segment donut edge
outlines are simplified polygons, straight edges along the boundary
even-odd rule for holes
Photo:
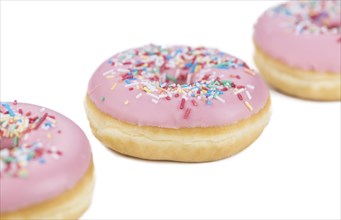
[[[254,56],[254,61],[261,74],[270,85],[277,90],[288,95],[309,100],[322,101],[341,101],[341,73],[336,73],[312,71],[303,70],[289,66],[279,61],[274,59],[263,51],[255,42],[254,45],[255,49]]]
[[[94,188],[94,167],[92,159],[90,163],[88,169],[84,175],[75,186],[59,195],[49,200],[21,209],[12,212],[0,213],[0,219],[6,220],[13,219],[36,219],[34,220],[43,219],[79,219],[83,214],[89,207],[92,200],[92,196]]]
[[[233,155],[243,150],[256,140],[268,123],[270,119],[271,112],[270,107],[271,105],[270,96],[265,106],[257,113],[248,118],[231,125],[218,127],[198,128],[183,128],[177,129],[152,127],[148,126],[137,126],[120,121],[112,117],[98,109],[88,96],[86,96],[85,103],[85,108],[92,131],[95,137],[107,147],[121,154],[143,159],[152,160],[160,160],[184,162],[205,162],[219,160]]]

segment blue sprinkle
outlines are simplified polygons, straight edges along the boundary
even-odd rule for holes
[[[188,68],[192,66],[192,62],[190,62],[186,64],[185,67],[189,67]]]
[[[46,160],[45,159],[41,157],[40,159],[39,157],[39,163],[41,164],[45,164]]]
[[[182,52],[182,49],[180,48],[176,50],[176,55]]]
[[[191,68],[190,71],[190,73],[193,73],[197,65],[197,63],[194,63]]]
[[[3,102],[2,104],[8,111],[10,115],[11,116],[15,116],[15,114],[8,103],[7,102]]]
[[[209,100],[207,100],[206,103],[207,105],[211,105],[211,101]]]
[[[125,82],[126,84],[130,84],[131,83],[129,79],[126,79]]]

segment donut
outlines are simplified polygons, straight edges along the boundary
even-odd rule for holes
[[[292,1],[281,4],[266,11],[258,20],[255,26],[254,35],[254,41],[255,49],[254,60],[260,72],[273,88],[292,96],[305,99],[325,101],[336,101],[341,99],[341,54],[341,12],[339,0],[319,1]]]
[[[250,145],[261,133],[269,121],[270,113],[270,100],[268,88],[260,75],[248,67],[246,63],[239,59],[216,49],[202,47],[174,46],[164,47],[152,44],[124,51],[113,56],[100,65],[91,78],[89,82],[85,105],[86,112],[94,135],[106,146],[122,154],[144,159],[155,160],[164,160],[188,162],[201,162],[218,160],[235,154]]]
[[[93,188],[93,166],[90,145],[84,133],[74,122],[62,115],[52,110],[32,104],[20,103],[16,102],[1,102],[0,111],[0,186],[0,219],[78,219],[90,205]]]

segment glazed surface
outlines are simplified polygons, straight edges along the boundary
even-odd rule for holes
[[[242,60],[220,51],[203,47],[193,48],[184,46],[164,47],[153,45],[148,45],[143,47],[131,49],[117,54],[107,60],[95,71],[88,85],[88,96],[98,109],[119,120],[141,126],[153,126],[166,128],[207,127],[228,125],[249,117],[263,108],[268,100],[268,89],[261,77],[247,66]]]
[[[259,19],[255,27],[254,40],[257,46],[264,52],[275,59],[280,61],[285,64],[305,70],[311,71],[335,73],[340,74],[341,70],[341,26],[340,28],[341,19],[340,0],[332,0],[330,1],[291,1],[267,10]]]
[[[9,212],[33,205],[55,197],[76,185],[77,182],[81,179],[88,169],[92,159],[90,147],[89,143],[85,135],[79,127],[69,119],[62,115],[54,111],[34,105],[21,103],[11,103],[1,102],[1,134],[0,139],[1,143],[0,160],[0,180],[1,184],[0,191],[0,212]]]

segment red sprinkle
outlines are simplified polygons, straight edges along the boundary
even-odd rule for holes
[[[38,129],[39,127],[44,121],[48,115],[46,112],[41,118],[37,124],[34,129]]]
[[[193,106],[198,106],[197,102],[194,100],[190,101],[192,102]]]
[[[168,96],[167,95],[166,100],[170,101],[168,100],[170,100],[172,99]]]
[[[14,100],[13,105],[17,105],[17,100]]]
[[[20,107],[20,109],[18,109],[18,112],[22,115],[23,115],[23,111]]]
[[[176,98],[180,96],[179,95],[178,93],[173,96],[176,97]]]
[[[239,99],[239,100],[243,100],[243,98],[241,94],[237,94],[237,95]]]
[[[243,61],[243,66],[247,68],[248,69],[250,69],[250,67],[244,62]]]
[[[185,101],[187,101],[183,98],[182,98],[180,106],[180,109],[183,109],[185,105]]]
[[[130,91],[131,91],[135,88],[130,87],[129,90]]]
[[[28,118],[31,114],[31,112],[27,112],[26,115]]]
[[[190,115],[191,109],[189,108],[187,108],[185,114],[184,115],[184,119],[188,119],[189,115]]]

